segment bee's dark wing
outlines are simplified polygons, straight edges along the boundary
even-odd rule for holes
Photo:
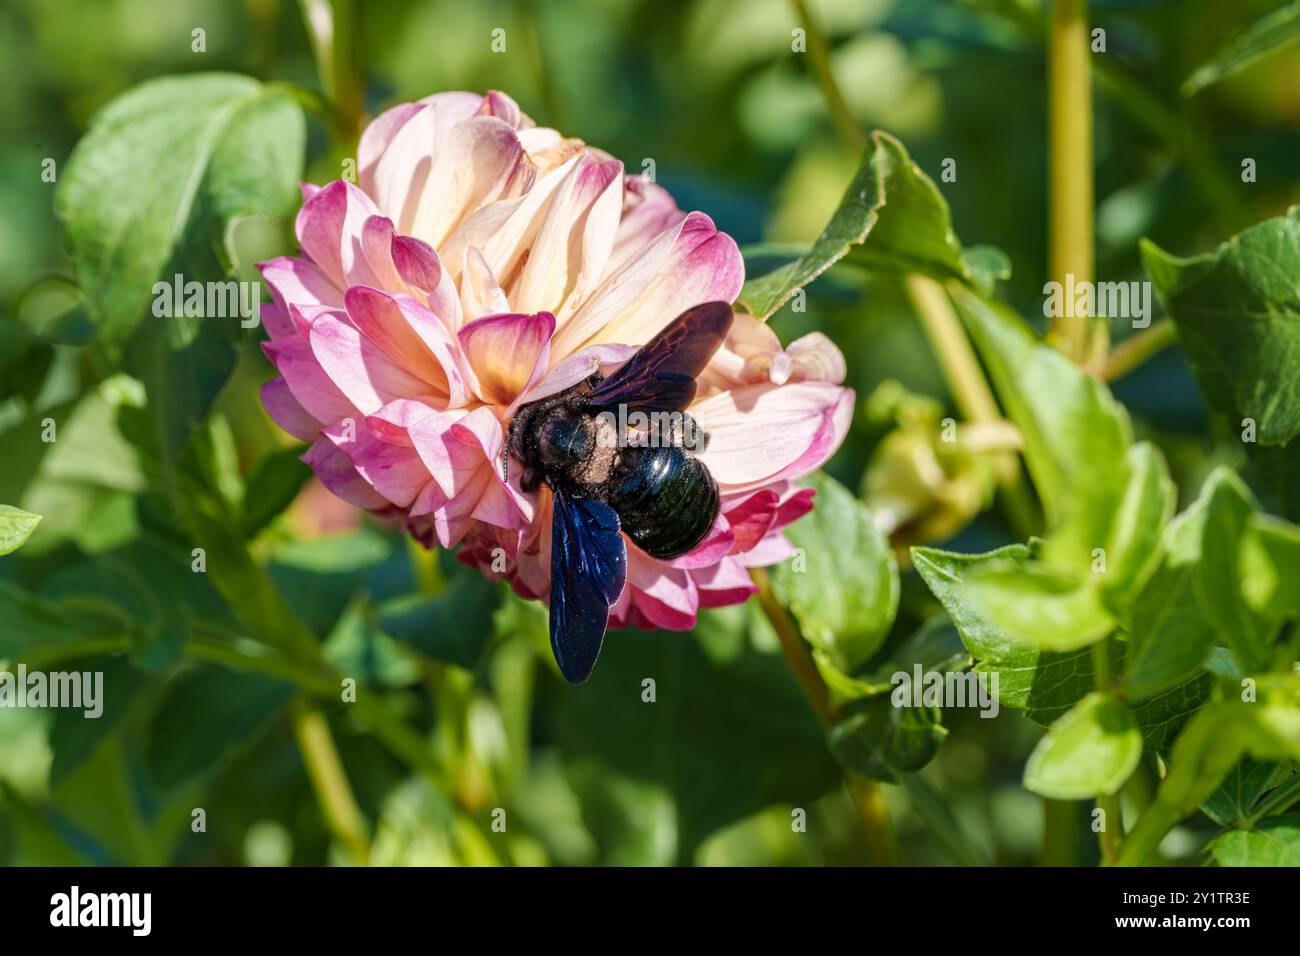
[[[626,579],[626,552],[617,515],[612,508],[600,501],[569,496],[557,490],[553,492],[551,579],[549,619],[551,644],[556,661],[565,679],[576,684],[584,682],[590,674],[602,645],[610,607],[620,598]]]
[[[708,302],[686,310],[638,351],[622,366],[588,393],[584,399],[593,406],[606,407],[623,404],[631,410],[654,411],[682,411],[695,396],[697,378],[725,338],[733,318],[731,307],[723,302]]]

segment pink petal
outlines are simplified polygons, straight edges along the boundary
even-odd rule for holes
[[[292,321],[281,307],[272,302],[260,304],[260,315],[262,323],[267,332],[268,336],[271,340],[297,334],[297,331]]]
[[[307,340],[301,336],[293,335],[262,343],[263,351],[282,376],[292,395],[308,414],[322,423],[332,423],[355,413],[355,407],[328,377],[317,361]]]
[[[688,570],[712,566],[732,551],[736,536],[728,524],[728,520],[720,513],[715,520],[714,525],[703,541],[690,552],[669,562],[673,567]]]
[[[298,257],[280,257],[257,265],[277,307],[287,313],[291,305],[309,306],[314,305],[325,305],[338,308],[342,308],[342,293],[324,273],[308,260]]]
[[[375,167],[383,156],[397,133],[413,115],[425,107],[418,103],[402,103],[383,112],[368,125],[362,134],[357,148],[358,178],[361,188],[371,195],[375,195],[374,178]]]
[[[776,518],[778,512],[779,498],[776,492],[769,489],[763,489],[756,492],[738,505],[727,510],[725,516],[734,536],[731,553],[747,551],[754,547],[768,532]]]
[[[470,93],[450,92],[429,97],[417,104],[404,104],[381,115],[364,134],[358,148],[359,179],[363,189],[373,197],[380,210],[395,222],[402,233],[410,234],[409,224],[401,215],[409,205],[413,214],[415,203],[427,180],[434,156],[445,147],[452,126],[476,114],[483,97]]]
[[[421,387],[400,397],[434,394],[444,396],[452,406],[464,404],[467,394],[453,345],[445,327],[435,316],[413,298],[403,295],[389,295],[379,290],[363,286],[352,286],[345,295],[348,317],[355,328],[407,374],[424,383]]]
[[[309,258],[340,288],[359,283],[374,284],[378,282],[366,259],[363,249],[363,230],[367,219],[379,212],[368,195],[345,180],[336,180],[323,188],[302,206],[296,219],[296,230],[301,246]]]
[[[336,447],[329,438],[322,436],[315,441],[301,459],[311,467],[322,484],[339,498],[357,507],[371,510],[382,509],[389,504],[373,487],[358,474],[348,456]]]
[[[529,402],[557,393],[581,382],[598,370],[607,375],[626,362],[637,350],[636,346],[610,345],[600,345],[586,348],[560,362],[522,396],[518,404]]]
[[[408,508],[432,478],[413,449],[385,442],[374,436],[363,424],[342,423],[326,428],[323,434],[348,456],[357,473],[388,501],[399,507]]]
[[[688,573],[651,558],[634,545],[628,545],[627,587],[633,591],[632,601],[636,609],[654,626],[672,630],[685,630],[694,626],[699,603],[698,592]]]
[[[428,382],[407,371],[392,359],[376,344],[352,326],[329,314],[318,317],[311,325],[309,339],[312,353],[325,373],[343,395],[363,414],[372,414],[387,403],[399,398],[427,397],[436,401],[439,397]]]
[[[685,217],[667,190],[639,175],[624,176],[623,208],[608,266],[611,272],[621,268],[631,257],[664,231],[676,227]]]
[[[692,579],[698,590],[700,607],[719,607],[742,603],[758,590],[745,566],[736,558],[727,558],[710,567],[692,571]]]
[[[304,441],[313,442],[319,435],[324,424],[306,411],[301,404],[293,395],[283,377],[278,377],[264,383],[261,388],[261,396],[263,404],[271,418],[282,428],[291,435]]]

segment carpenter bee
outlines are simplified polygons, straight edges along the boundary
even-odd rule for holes
[[[705,465],[694,455],[708,440],[684,410],[696,394],[696,380],[720,345],[732,322],[732,309],[724,302],[709,302],[683,312],[606,379],[598,373],[564,391],[520,407],[511,424],[502,470],[507,473],[511,454],[523,465],[520,487],[531,492],[544,482],[551,490],[553,500],[549,624],[551,644],[559,669],[568,681],[581,684],[589,677],[602,645],[610,607],[619,600],[625,584],[627,560],[622,532],[652,557],[671,560],[699,546],[714,523],[720,507],[719,488]]]

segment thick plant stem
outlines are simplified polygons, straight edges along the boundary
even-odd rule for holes
[[[833,725],[836,714],[827,688],[816,668],[797,628],[773,593],[769,576],[762,568],[751,569],[751,576],[758,587],[757,600],[776,633],[790,670],[808,698],[821,723],[828,729]],[[862,824],[867,843],[874,860],[884,865],[898,865],[899,859],[897,844],[889,818],[878,788],[872,781],[854,774],[846,774],[846,783]]]
[[[1074,866],[1077,862],[1079,846],[1079,804],[1071,801],[1044,799],[1043,837],[1038,858],[1039,865],[1055,867]]]
[[[832,72],[827,44],[817,25],[813,22],[805,0],[791,0],[796,16],[805,32],[808,54],[812,57],[813,69],[833,119],[841,134],[859,154],[866,146],[866,134],[854,118]]]
[[[1093,140],[1089,37],[1086,0],[1053,0],[1047,48],[1049,107],[1049,278],[1064,284],[1071,275],[1075,284],[1094,279],[1093,178]],[[1093,355],[1105,353],[1104,339],[1097,343],[1097,334],[1104,334],[1104,326],[1095,326],[1088,315],[1073,315],[1073,307],[1053,318],[1052,330],[1058,346],[1078,364],[1087,364]]]
[[[290,709],[291,724],[325,819],[333,834],[348,850],[354,860],[363,866],[368,864],[369,848],[364,819],[356,802],[324,714],[298,699]]]
[[[831,705],[828,689],[819,674],[794,623],[776,598],[772,590],[769,576],[763,568],[751,569],[751,576],[758,587],[757,600],[777,635],[788,664],[795,678],[807,696],[820,721],[828,727],[834,722],[834,711]]]
[[[1120,866],[1141,866],[1155,853],[1163,839],[1179,820],[1180,815],[1177,809],[1157,799],[1140,817],[1118,853],[1115,863]]]

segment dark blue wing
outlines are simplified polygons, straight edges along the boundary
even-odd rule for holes
[[[555,489],[553,500],[550,609],[549,614],[551,644],[556,661],[565,678],[573,684],[583,683],[590,674],[602,645],[610,607],[620,598],[626,579],[626,552],[617,515],[612,508],[600,501],[572,497]]]
[[[695,396],[697,378],[723,341],[733,319],[731,307],[723,302],[709,302],[686,310],[638,351],[631,359],[585,395],[587,402],[600,408],[623,404],[630,410],[655,411],[682,411]]]

